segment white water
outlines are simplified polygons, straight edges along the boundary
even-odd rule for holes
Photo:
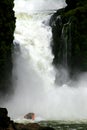
[[[59,5],[63,5],[64,3],[63,1],[58,3],[57,0],[49,2],[50,0],[47,1],[43,0],[40,1],[38,0],[37,5],[35,0],[26,1],[22,0],[18,0],[14,2],[16,3],[15,7],[17,20],[16,24],[15,37],[15,39],[19,42],[20,46],[20,51],[15,53],[14,58],[14,67],[13,72],[14,82],[15,92],[12,97],[10,101],[7,102],[4,106],[8,108],[9,113],[12,118],[17,118],[22,117],[27,113],[31,112],[35,112],[37,116],[41,116],[43,118],[52,120],[54,119],[59,120],[57,119],[64,120],[87,119],[87,91],[86,84],[87,86],[86,76],[87,78],[86,73],[84,76],[80,77],[78,81],[73,83],[70,88],[69,86],[65,84],[60,87],[60,86],[55,85],[55,75],[59,73],[59,70],[55,70],[55,69],[52,65],[53,57],[50,46],[50,43],[52,39],[52,34],[51,29],[48,24],[51,14],[44,12],[46,13],[40,13],[40,12],[36,14],[31,12],[29,13],[28,5],[30,6],[30,10],[34,10],[32,11],[39,9],[43,10],[48,8],[49,9],[53,9],[59,7]],[[65,76],[61,76],[66,79],[66,73]]]

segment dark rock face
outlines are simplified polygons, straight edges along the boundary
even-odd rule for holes
[[[1,127],[3,129],[8,128],[8,127],[10,123],[10,118],[8,116],[8,112],[6,108],[0,108],[0,130],[1,130]]]
[[[8,116],[8,112],[6,108],[0,108],[0,130],[55,130],[53,128],[49,127],[43,127],[36,123],[29,123],[25,125],[20,123],[19,125],[19,123],[15,123],[11,120],[10,119]]]
[[[53,15],[51,19],[51,23],[53,35],[53,39],[52,50],[55,57],[54,58],[54,64],[57,65],[64,65],[62,66],[66,67],[65,62],[66,60],[67,61],[67,65],[71,73],[75,74],[75,72],[82,72],[87,71],[87,16],[86,18],[87,10],[87,2],[86,0],[82,1],[78,0],[66,0],[67,5],[68,6],[63,9],[59,10]],[[65,51],[64,49],[65,47]],[[64,60],[65,58],[65,61]]]
[[[87,3],[87,1],[85,0],[81,1],[83,0],[65,0],[66,4],[67,2],[67,7],[65,7],[69,10],[70,8],[70,10],[80,6],[85,6],[83,5]]]
[[[11,84],[12,68],[12,46],[14,37],[13,37],[15,26],[15,20],[13,8],[14,6],[13,0],[1,0],[0,3],[0,93],[4,93],[8,91],[7,90],[10,88]]]
[[[76,4],[78,0],[65,0],[68,6],[67,7],[68,9],[72,9],[76,7]]]

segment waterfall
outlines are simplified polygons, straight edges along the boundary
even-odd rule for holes
[[[68,64],[68,63],[67,59],[68,61],[67,57],[67,53],[68,49],[67,40],[68,35],[67,32],[67,25],[66,23],[63,27],[62,32],[63,46],[62,45],[63,54],[63,58],[62,62],[64,63],[62,63],[65,68],[67,68]]]
[[[43,0],[40,1],[40,6],[39,8],[39,4],[36,4],[36,0],[19,0],[15,1],[16,6],[15,8],[16,12],[15,14],[17,18],[16,23],[16,28],[14,36],[15,36],[15,40],[14,45],[15,43],[15,48],[13,56],[13,63],[14,61],[13,72],[14,86],[15,90],[13,95],[10,100],[3,104],[4,107],[7,107],[10,115],[13,119],[16,118],[22,117],[26,114],[30,112],[34,112],[36,115],[48,120],[68,120],[87,119],[87,90],[86,85],[87,83],[85,79],[86,79],[86,74],[83,76],[79,78],[77,82],[73,82],[70,86],[63,82],[62,86],[55,84],[55,80],[58,80],[55,75],[59,73],[59,70],[56,70],[52,64],[53,60],[53,55],[51,49],[50,44],[52,40],[52,33],[51,28],[49,25],[49,20],[52,14],[52,12],[48,11],[43,12],[45,11],[40,12],[39,10],[35,12],[33,8],[38,9],[38,8],[43,10],[47,8],[49,5],[49,9],[53,8],[51,7],[57,8],[56,5],[62,5],[65,3],[60,1],[56,0],[55,1],[51,0],[51,5],[48,4],[50,0],[47,1]],[[65,57],[66,65],[67,63],[67,52]],[[28,6],[30,2],[30,12]],[[67,45],[66,47],[66,53],[67,51]],[[66,34],[65,36],[63,32],[64,37],[66,37]],[[66,77],[64,76],[63,80]],[[67,29],[63,29],[63,31],[65,30]],[[63,4],[58,4],[61,3]]]
[[[62,59],[61,64],[62,62],[63,67],[67,69],[69,66],[68,65],[70,64],[71,52],[71,22],[69,21],[68,23],[63,25],[61,37],[62,41]]]
[[[57,74],[56,75],[56,83],[60,85],[67,84],[70,82],[69,73],[69,69],[71,58],[71,25],[70,20],[68,23],[63,25],[61,35],[61,42],[60,46],[59,55],[60,65],[58,67],[59,70]]]

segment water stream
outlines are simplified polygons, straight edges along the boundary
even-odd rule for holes
[[[59,70],[56,70],[52,64],[53,60],[53,56],[50,44],[52,40],[52,30],[50,26],[49,25],[49,20],[52,14],[52,9],[58,9],[56,8],[61,7],[64,5],[64,1],[59,1],[59,3],[58,4],[58,0],[54,2],[53,0],[50,2],[43,0],[37,2],[37,5],[35,0],[26,1],[24,0],[18,0],[16,1],[15,2],[15,14],[17,18],[16,23],[16,28],[14,36],[15,36],[15,45],[16,49],[14,50],[13,59],[14,66],[13,71],[14,86],[15,90],[13,96],[9,101],[4,104],[4,107],[7,107],[10,115],[13,119],[16,118],[23,117],[26,113],[33,112],[35,113],[38,118],[39,115],[42,119],[53,120],[80,120],[87,119],[87,89],[86,85],[87,83],[86,78],[86,74],[81,76],[78,80],[78,81],[72,83],[64,84],[61,86],[55,84],[56,74],[59,74]],[[65,79],[67,75],[65,74],[66,75],[62,75],[62,78]],[[39,11],[34,11],[38,9]],[[47,12],[47,8],[49,9]],[[41,12],[39,10],[41,10],[43,10]]]

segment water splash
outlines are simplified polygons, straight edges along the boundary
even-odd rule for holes
[[[42,14],[29,14],[29,12],[20,12],[20,8],[16,7],[18,8],[18,12],[16,13],[17,21],[16,23],[15,38],[19,43],[19,47],[20,51],[15,50],[14,59],[14,67],[13,71],[14,81],[15,92],[11,100],[5,103],[4,106],[8,108],[10,116],[13,118],[16,118],[25,115],[25,114],[31,112],[35,112],[37,116],[38,115],[46,119],[50,119],[51,120],[55,119],[66,120],[83,119],[87,119],[87,86],[86,88],[87,83],[86,79],[87,75],[86,74],[79,78],[78,77],[78,81],[72,83],[71,81],[67,86],[67,84],[63,84],[62,86],[55,85],[55,76],[57,72],[53,66],[52,64],[53,58],[52,51],[51,53],[50,43],[52,38],[52,34],[51,29],[48,24],[51,15],[50,14],[46,14],[46,12]],[[29,2],[27,1],[23,1],[24,2]],[[65,74],[64,79],[66,76]],[[23,5],[20,6],[24,6],[24,4]]]

